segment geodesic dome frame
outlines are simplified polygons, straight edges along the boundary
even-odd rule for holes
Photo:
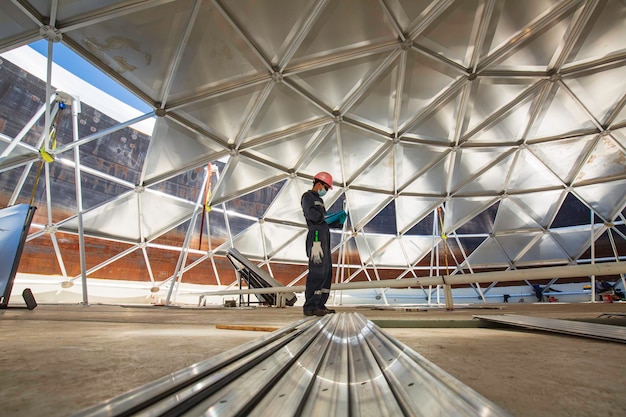
[[[61,271],[69,281],[95,273],[132,253],[144,261],[146,282],[156,287],[202,270],[209,283],[233,284],[220,259],[233,246],[290,285],[302,283],[306,275],[304,247],[305,225],[298,200],[317,171],[331,171],[335,187],[326,199],[329,212],[346,206],[350,222],[343,232],[333,234],[334,259],[342,281],[371,280],[588,263],[623,259],[626,237],[624,210],[626,199],[626,7],[622,1],[412,1],[390,0],[212,1],[186,0],[67,2],[13,0],[1,5],[0,51],[7,53],[42,38],[50,42],[49,56],[61,42],[147,103],[154,111],[114,121],[94,132],[75,129],[55,125],[58,100],[50,77],[42,104],[31,109],[46,118],[41,132],[19,128],[2,135],[0,169],[4,178],[23,178],[12,191],[5,188],[9,205],[27,199],[43,145],[57,160],[44,166],[40,216],[32,240],[49,234]],[[80,274],[67,273],[59,232],[88,239]],[[75,199],[63,199],[66,210],[55,209],[54,183],[64,176],[75,178]],[[147,138],[131,129],[138,121],[154,118],[154,129]],[[112,169],[100,147],[129,153],[125,161],[116,160]],[[118,252],[103,259],[94,241],[120,244]],[[165,278],[153,272],[164,253],[170,254]],[[57,127],[58,146],[52,150],[47,132]],[[107,116],[82,106],[92,120]],[[108,192],[87,194],[104,184]],[[82,92],[62,90],[74,98]]]

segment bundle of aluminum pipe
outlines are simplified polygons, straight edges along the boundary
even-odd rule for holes
[[[508,416],[506,412],[389,335],[359,313],[340,313],[317,318],[305,319],[208,360],[198,363],[132,391],[80,412],[76,417],[97,416],[284,416],[479,416]]]

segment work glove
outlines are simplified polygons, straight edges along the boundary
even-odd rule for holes
[[[347,213],[343,210],[340,211],[336,213],[330,214],[328,214],[325,218],[325,222],[329,225],[333,223],[338,222],[342,225],[344,223],[347,217]]]
[[[323,254],[324,256],[323,251],[321,246],[321,242],[319,240],[319,232],[316,230],[311,252],[311,259],[314,264],[322,264]]]

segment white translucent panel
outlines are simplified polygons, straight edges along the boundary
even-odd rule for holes
[[[192,0],[185,0],[175,3],[166,3],[152,9],[150,14],[138,9],[135,13],[121,13],[113,19],[97,19],[88,25],[81,25],[75,30],[67,32],[63,35],[69,37],[81,47],[97,56],[100,62],[111,68],[116,72],[123,75],[126,80],[157,101],[163,86],[163,75],[171,65],[176,53],[180,38],[186,29],[189,13],[193,4]],[[123,37],[111,35],[124,33]],[[152,36],[144,36],[148,32]],[[162,30],[165,26],[169,30]]]
[[[511,234],[502,234],[496,236],[496,240],[507,256],[511,261],[515,261],[520,253],[526,248],[537,238],[538,234],[536,233],[515,233]]]
[[[348,202],[350,221],[355,229],[360,229],[391,201],[392,197],[384,194],[358,190],[347,190],[346,195]]]
[[[587,30],[579,48],[575,48],[570,55],[569,61],[578,61],[604,57],[611,54],[626,50],[623,40],[626,39],[626,25],[623,24],[626,20],[626,8],[622,2],[618,1],[609,1],[599,3],[596,12],[590,20],[588,24],[589,28]]]
[[[339,150],[334,126],[327,126],[319,136],[323,136],[322,140],[315,149],[307,149],[307,156],[299,168],[300,172],[310,175],[312,177],[319,172],[323,171],[328,172],[333,176],[333,182],[342,184],[345,180],[342,175],[341,168],[341,153]]]
[[[446,195],[446,184],[450,169],[450,156],[448,155],[440,161],[426,172],[407,185],[403,191],[410,193],[431,194]]]
[[[292,90],[283,83],[275,83],[271,91],[256,115],[248,131],[248,136],[253,137],[269,133],[279,132],[302,123],[307,122],[327,116],[323,111],[301,96],[293,94]]]
[[[613,220],[622,209],[626,203],[626,180],[615,181],[597,184],[575,187],[574,191],[577,196],[591,207],[606,220]]]
[[[572,259],[576,259],[589,248],[591,239],[591,229],[589,225],[581,225],[583,226],[578,226],[563,228],[550,229],[550,232],[555,240],[566,252]],[[598,235],[605,228],[600,228],[596,227],[595,235]]]
[[[492,205],[498,198],[490,197],[473,197],[453,198],[448,202],[444,216],[444,231],[448,233],[458,228]]]
[[[397,96],[397,89],[399,73],[398,59],[382,74],[376,80],[353,106],[349,110],[350,115],[353,115],[360,119],[365,120],[382,130],[390,132],[393,130],[394,124],[395,97]]]
[[[295,240],[299,237],[306,234],[306,230],[302,228],[270,222],[264,222],[260,225],[264,242],[264,247],[265,253],[268,257],[272,257],[277,253],[281,251],[285,248],[292,245]],[[305,254],[305,244],[299,248]]]
[[[420,138],[442,143],[449,143],[453,139],[452,134],[454,130],[457,116],[458,96],[457,96],[435,109],[408,130],[408,133],[415,135]]]
[[[441,238],[437,236],[434,238],[431,236],[426,237],[420,236],[410,236],[406,235],[402,237],[402,245],[410,264],[413,265],[422,260],[425,256],[429,254],[433,247],[436,247],[441,242]]]
[[[305,24],[305,20],[309,15],[314,4],[315,0],[273,0],[272,7],[267,7],[266,3],[251,0],[227,2],[222,5],[231,12],[237,21],[247,28],[255,43],[271,61],[272,65],[277,65],[298,33],[299,29]],[[276,19],[276,11],[280,11],[280,19]]]
[[[334,110],[338,110],[340,106],[354,91],[358,87],[364,82],[374,69],[380,65],[387,54],[377,54],[368,56],[302,72],[289,77],[289,80],[294,82],[308,93],[317,98]]]
[[[220,83],[234,83],[242,79],[252,79],[266,73],[267,69],[262,60],[248,45],[246,41],[221,12],[210,3],[202,2],[197,15],[193,29],[184,43],[185,48],[172,81],[170,99],[178,99],[196,95],[200,92],[213,88]],[[184,8],[185,2],[174,2],[170,4],[178,10],[184,10],[187,14],[176,22],[182,24],[186,31],[190,17],[195,2],[186,0],[188,7]],[[171,14],[163,14],[165,20],[157,30],[172,36],[164,27],[170,27],[175,16]],[[163,49],[175,51],[183,39],[178,36],[171,40],[171,44],[162,43]],[[167,66],[160,75],[164,77],[169,74]],[[152,9],[148,12],[141,12],[146,15],[152,14]]]
[[[472,143],[509,143],[516,142],[522,135],[527,126],[529,118],[530,103],[527,100],[524,104],[516,106],[511,110],[505,113],[495,120],[483,127],[478,131],[472,134],[467,140]]]
[[[144,192],[139,194],[141,208],[141,223],[144,235],[148,241],[159,235],[174,225],[178,224],[185,219],[191,216],[194,204],[190,202],[147,189]]]
[[[604,121],[621,98],[626,90],[626,66],[619,66],[616,68],[612,68],[573,78],[564,78],[563,81],[581,101],[590,112],[600,121]]]
[[[396,224],[398,232],[401,234],[407,231],[430,213],[441,203],[442,199],[433,197],[422,197],[400,196],[395,199],[396,217]]]
[[[457,194],[485,193],[500,194],[505,188],[506,180],[514,159],[514,154],[511,154],[475,178],[456,193]]]
[[[297,232],[291,230],[287,231],[292,239],[288,244],[283,246],[274,253],[272,255],[272,260],[277,261],[282,261],[304,263],[308,263],[308,258],[306,255],[306,237],[307,233],[306,229],[302,229]],[[296,278],[295,274],[291,279]]]
[[[265,252],[264,254],[263,241],[264,237],[261,231],[260,224],[256,222],[233,238],[233,247],[247,257],[264,258]]]
[[[400,190],[410,181],[414,179],[417,174],[422,171],[434,160],[447,151],[447,148],[405,143],[400,142],[394,146],[395,158],[395,171],[397,188]]]
[[[626,129],[622,128],[623,129],[616,130],[611,132],[611,136],[624,148],[626,149]],[[624,108],[625,114],[626,116],[626,105]]]
[[[289,169],[294,169],[296,165],[302,158],[309,147],[314,141],[319,133],[319,130],[314,130],[275,139],[256,145],[250,148],[246,148],[245,151],[264,160]]]
[[[242,128],[248,115],[264,86],[258,85],[247,89],[238,90],[228,94],[224,94],[205,100],[194,102],[177,110],[178,113],[184,116],[193,123],[209,132],[213,132],[224,140],[230,143],[234,143],[235,138]]]
[[[361,46],[393,41],[398,36],[387,22],[379,17],[384,13],[379,2],[375,0],[347,0],[339,2],[334,2],[324,8],[321,14],[314,24],[295,55],[295,59],[312,55],[324,55],[337,49],[355,45]]]
[[[344,173],[348,179],[354,177],[363,167],[366,162],[377,155],[386,146],[388,146],[388,142],[382,137],[374,135],[369,132],[344,125],[340,129],[341,145],[341,159]]]
[[[303,224],[306,222],[301,207],[301,198],[303,193],[312,188],[312,181],[305,180],[300,178],[295,178],[287,181],[283,186],[266,212],[265,217],[280,220]]]
[[[474,32],[474,16],[476,15],[479,4],[479,0],[466,0],[461,2],[455,2],[426,30],[421,35],[417,40],[419,44],[423,45],[436,53],[444,56],[461,64],[467,64],[468,52]]]
[[[524,47],[514,52],[501,62],[496,65],[496,68],[503,69],[537,70],[546,69],[566,34],[569,28],[572,19],[571,15],[566,15],[561,19],[555,19],[552,21],[549,29],[541,32],[535,31],[540,34],[525,44]],[[533,32],[529,32],[526,36],[532,36]]]
[[[355,179],[351,185],[392,192],[394,191],[394,181],[395,161],[394,154],[391,147],[388,147],[383,155],[383,157],[377,161],[365,167],[362,173],[357,177]]]
[[[534,80],[530,79],[513,79],[497,78],[493,79],[487,78],[477,78],[472,85],[471,105],[468,107],[469,111],[469,123],[465,133],[473,129],[490,115],[503,106],[511,102],[521,93],[532,84]]]
[[[588,180],[602,178],[622,176],[626,174],[626,153],[623,148],[608,135],[601,137],[589,157],[584,163],[574,181],[574,184]]]
[[[400,111],[398,124],[401,126],[410,120],[424,108],[441,90],[447,88],[459,76],[458,72],[453,72],[450,67],[438,62],[427,56],[409,49],[407,53]]]
[[[530,139],[556,136],[570,134],[583,131],[595,130],[596,128],[589,116],[584,110],[563,88],[559,88],[554,96],[548,102],[548,108],[543,111],[533,124],[529,132],[528,137]]]
[[[473,177],[479,172],[495,162],[503,153],[511,149],[508,147],[491,147],[489,148],[460,148],[455,152],[454,165],[451,183],[451,189],[454,190],[470,181],[473,181]]]
[[[0,13],[0,36],[2,39],[13,38],[25,32],[30,32],[34,33],[38,28],[36,22],[35,22],[25,14],[20,12],[20,7],[19,7],[11,2],[6,2],[2,6],[2,13]]]
[[[374,253],[390,243],[392,239],[396,239],[394,236],[377,234],[371,234],[359,233],[355,238],[355,240],[360,257],[365,265],[372,265]]]
[[[241,155],[237,155],[230,158],[220,177],[218,184],[214,188],[211,199],[211,204],[217,204],[248,193],[279,181],[286,178],[287,174],[269,165],[263,164],[259,162]]]
[[[521,2],[513,0],[495,2],[492,17],[493,30],[491,31],[490,36],[487,36],[484,43],[484,53],[480,55],[486,55],[491,50],[496,49],[509,43],[511,38],[523,30],[538,16],[554,6],[553,2],[549,0],[525,0]]]
[[[523,190],[562,186],[561,182],[548,168],[526,149],[521,149],[518,153],[510,178],[507,189],[511,191]]]
[[[565,198],[566,190],[552,190],[550,191],[535,192],[520,194],[510,195],[508,199],[516,204],[524,212],[534,219],[539,224],[543,226],[547,226],[550,220],[559,208],[561,201]]]
[[[528,149],[564,182],[569,182],[577,170],[593,143],[595,136],[590,135],[547,142],[529,145]]]
[[[110,202],[83,213],[83,228],[87,234],[139,242],[141,237],[141,226],[145,239],[150,240],[166,231],[174,225],[178,224],[191,215],[193,204],[178,198],[174,198],[167,195],[146,189],[143,193],[130,192]],[[63,228],[71,230],[77,230],[79,221],[75,218],[63,224]]]
[[[568,256],[549,234],[543,234],[521,257],[515,264],[519,265],[558,264],[570,262]]]
[[[160,177],[179,172],[194,165],[198,165],[203,161],[210,161],[216,159],[217,155],[223,154],[225,150],[215,142],[165,117],[161,117],[156,120],[154,132],[152,136],[144,165],[144,181],[149,181]]]
[[[509,198],[501,200],[495,220],[494,225],[494,229],[496,232],[517,230],[518,229],[540,229],[540,225],[528,214],[512,200]]]
[[[462,265],[469,265],[473,268],[486,267],[492,268],[499,267],[509,267],[509,260],[503,251],[493,238],[488,238],[475,250],[472,253]]]
[[[386,244],[384,247],[380,248],[373,254],[372,261],[377,267],[409,267],[408,262],[406,258],[399,238],[394,238]],[[371,246],[376,241],[374,240],[369,242]]]

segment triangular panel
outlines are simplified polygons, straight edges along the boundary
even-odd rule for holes
[[[374,163],[368,165],[359,176],[355,178],[351,185],[390,192],[394,192],[394,181],[395,161],[394,154],[391,147],[388,147],[387,149],[381,152],[382,158]]]
[[[548,227],[548,222],[555,213],[559,206],[565,191],[560,189],[556,190],[510,195],[508,199],[515,203],[523,211],[535,220],[539,224],[544,227]]]
[[[615,68],[611,68],[575,78],[564,78],[563,81],[578,98],[589,111],[600,121],[604,121],[622,97],[626,88],[626,66],[619,66]]]
[[[626,180],[620,180],[618,181],[575,187],[574,192],[600,215],[606,220],[612,220],[623,208],[626,203]]]
[[[459,186],[463,185],[469,181],[476,181],[472,178],[480,171],[493,163],[510,148],[506,147],[491,147],[489,148],[459,148],[454,159],[454,166],[451,183],[451,189],[456,190]]]
[[[386,206],[393,197],[383,194],[358,190],[348,190],[346,194],[348,199],[350,220],[355,229],[360,229],[379,211]]]
[[[558,244],[554,240],[551,235],[546,233],[541,236],[538,241],[534,243],[532,247],[527,251],[523,255],[516,263],[518,265],[526,265],[524,264],[534,265],[538,262],[546,264],[557,264],[570,262],[568,256]]]
[[[410,264],[413,265],[420,261],[430,252],[432,248],[440,243],[441,239],[437,236],[434,240],[432,236],[407,236],[405,235],[402,240],[402,245]]]
[[[582,107],[562,88],[559,88],[554,96],[548,103],[548,108],[537,118],[529,132],[528,139],[540,138],[545,137],[560,136],[597,129]]]
[[[357,172],[361,170],[366,162],[380,153],[383,148],[388,144],[388,141],[381,137],[372,134],[366,131],[350,127],[346,125],[342,125],[340,130],[341,138],[341,148],[342,152],[341,156],[343,171],[347,179],[352,178]]]
[[[321,118],[327,116],[323,111],[299,95],[294,95],[290,89],[283,83],[276,83],[258,112],[248,132],[250,137],[255,137],[264,134],[282,131],[301,123]]]
[[[395,171],[397,188],[400,190],[410,181],[414,179],[417,174],[422,171],[434,160],[438,159],[440,155],[447,151],[447,148],[443,148],[425,145],[406,143],[401,142],[396,144],[394,149],[395,155]]]
[[[289,78],[311,95],[319,100],[333,110],[339,110],[341,105],[357,87],[364,83],[373,69],[377,68],[388,54],[377,54],[344,62],[330,66],[326,66],[297,74]]]
[[[153,179],[172,173],[176,173],[202,161],[213,161],[220,153],[224,153],[224,149],[209,139],[165,117],[161,117],[157,119],[144,166],[144,181],[148,182]]]
[[[312,183],[299,178],[295,178],[287,181],[266,212],[265,217],[280,220],[304,224],[305,220],[301,206],[301,198],[303,193],[312,188]]]
[[[396,238],[392,240],[382,248],[375,252],[372,258],[372,262],[378,267],[408,267],[408,262],[403,251],[403,247],[401,244],[400,239]]]
[[[474,268],[479,267],[488,267],[492,268],[497,267],[507,267],[510,265],[507,256],[493,238],[488,238],[478,248],[471,253],[464,265],[468,264]]]
[[[521,149],[518,153],[510,178],[507,189],[510,191],[523,190],[562,186],[561,181],[549,170],[531,153],[525,149]]]
[[[496,236],[496,239],[510,260],[515,261],[520,253],[535,239],[537,238],[537,234],[519,233],[510,234],[500,235]]]
[[[495,232],[507,231],[511,231],[519,229],[540,229],[540,225],[522,209],[509,198],[506,198],[501,201],[496,218],[494,228]]]
[[[626,152],[612,139],[610,135],[606,135],[601,137],[589,157],[584,163],[574,181],[574,184],[600,178],[623,177],[626,173]]]
[[[485,209],[492,205],[494,202],[494,197],[489,196],[487,197],[474,197],[452,198],[448,203],[444,217],[444,231],[449,232],[453,231]]]
[[[209,89],[219,83],[232,83],[238,80],[254,78],[266,73],[266,68],[262,61],[248,45],[238,30],[233,27],[218,9],[210,3],[203,2],[200,8],[175,75],[172,81],[170,100],[196,94],[200,91]],[[169,30],[174,16],[174,12],[167,22],[162,23],[160,30],[169,42],[162,42],[161,45],[171,45],[171,53],[174,53],[180,41],[180,36],[174,36]],[[163,78],[168,67],[174,59],[173,54],[163,67]],[[178,11],[181,7],[181,1],[169,4]],[[184,26],[188,24],[187,18],[176,22]],[[191,14],[192,4],[188,8],[188,18]],[[216,59],[221,56],[225,59]],[[151,13],[141,13],[147,15]]]
[[[229,143],[233,143],[253,105],[264,87],[264,85],[257,85],[253,87],[235,91],[231,93],[218,95],[209,99],[195,102],[177,109],[176,113],[184,117],[195,125],[206,130],[206,131],[215,133]]]
[[[422,219],[429,213],[442,201],[441,198],[431,197],[422,197],[400,196],[395,199],[396,209],[396,215],[397,229],[400,234],[405,232],[412,227]]]
[[[572,259],[576,259],[590,246],[591,236],[591,230],[589,225],[583,225],[583,226],[564,228],[550,229],[550,232],[555,240],[566,252]]]
[[[387,235],[359,233],[355,238],[355,239],[361,260],[367,265],[372,264],[374,257],[374,253],[382,247],[388,245],[391,240],[396,238],[393,236]]]
[[[397,94],[397,88],[399,73],[398,58],[393,65],[388,68],[370,87],[350,109],[349,113],[360,119],[365,120],[377,127],[388,132],[393,131],[394,126],[395,97]]]
[[[241,155],[236,155],[230,159],[225,168],[218,183],[213,191],[211,203],[216,204],[235,198],[236,196],[250,192],[260,188],[264,185],[268,185],[279,181],[287,177],[287,174],[267,165],[261,163]]]
[[[406,187],[402,192],[411,193],[446,195],[446,184],[450,169],[450,156],[448,155],[440,161],[426,172],[408,185]]]
[[[527,126],[529,118],[529,113],[531,105],[530,101],[526,99],[523,103],[516,106],[501,115],[496,119],[487,124],[467,138],[468,142],[473,143],[513,143],[518,141],[522,136],[523,132]]]
[[[499,194],[504,190],[509,171],[514,159],[514,154],[512,154],[507,156],[502,160],[488,169],[470,182],[455,194],[459,195],[475,193],[486,193]]]
[[[470,46],[474,28],[474,20],[467,17],[476,15],[479,3],[479,0],[467,0],[459,2],[454,2],[452,6],[448,7],[421,35],[416,41],[431,50],[463,65],[467,64],[468,49]]]
[[[548,142],[529,145],[528,149],[564,182],[569,182],[574,173],[576,172],[593,143],[594,136],[583,136],[573,138],[556,140]]]

